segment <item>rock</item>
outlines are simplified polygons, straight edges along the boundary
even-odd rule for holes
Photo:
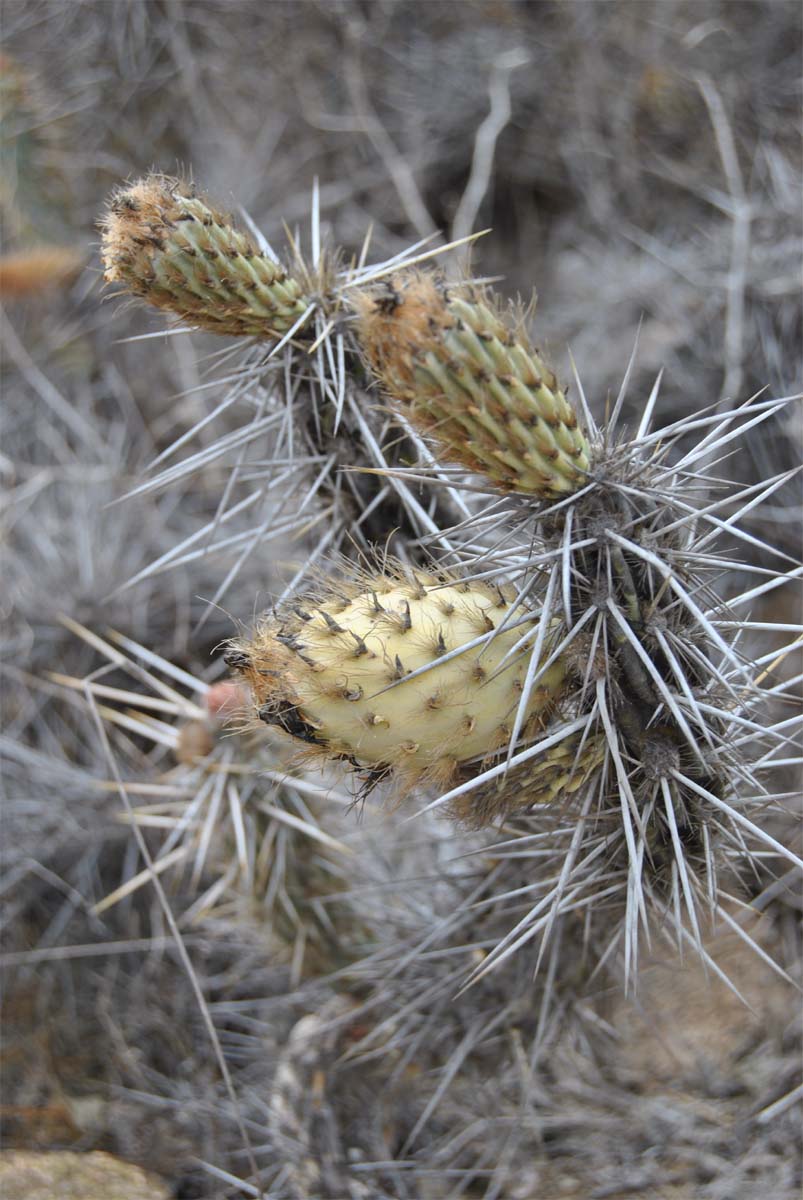
[[[168,1200],[169,1190],[165,1182],[135,1166],[103,1152],[78,1153],[65,1151],[51,1152],[13,1150],[0,1153],[0,1194],[4,1200]]]

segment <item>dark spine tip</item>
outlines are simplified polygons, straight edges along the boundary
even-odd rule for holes
[[[374,299],[374,305],[375,311],[382,313],[386,315],[390,315],[401,305],[401,296],[391,282],[387,281],[382,286],[382,290]]]
[[[322,608],[320,612],[330,632],[340,634],[347,632]]]
[[[357,648],[355,657],[359,657],[368,653],[368,648],[363,638],[361,637],[353,631],[349,631],[356,644]]]

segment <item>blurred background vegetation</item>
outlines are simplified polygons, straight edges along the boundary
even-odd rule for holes
[[[223,551],[115,591],[211,519],[228,476],[218,461],[171,488],[113,504],[140,482],[143,467],[218,404],[226,389],[207,365],[220,343],[202,335],[125,340],[164,329],[162,316],[103,299],[94,223],[112,187],[151,168],[190,175],[222,206],[246,213],[278,247],[285,222],[307,240],[311,190],[317,178],[327,239],[355,255],[373,226],[371,257],[389,257],[420,238],[490,230],[474,247],[471,269],[510,295],[538,290],[537,338],[567,379],[569,346],[597,414],[617,390],[641,325],[631,398],[635,411],[663,367],[659,423],[706,405],[799,387],[801,352],[801,9],[796,0],[429,0],[271,0],[5,0],[2,72],[2,370],[4,821],[2,879],[7,997],[3,1112],[6,1146],[108,1150],[160,1172],[176,1197],[254,1195],[242,1121],[270,1196],[342,1196],[337,1182],[300,1183],[268,1114],[277,1063],[295,1023],[333,1001],[326,985],[312,980],[306,993],[252,911],[186,925],[189,950],[229,1062],[242,1111],[234,1110],[188,980],[148,888],[97,916],[91,907],[141,869],[109,773],[91,717],[48,679],[48,671],[79,678],[97,666],[97,650],[58,622],[62,612],[94,632],[111,627],[196,676],[209,678],[212,649],[265,603],[281,569],[256,553],[243,565],[234,591],[196,634],[195,623],[233,560]],[[459,1075],[431,1142],[405,1154],[421,1067],[378,1059],[339,1077],[351,1162],[398,1154],[416,1168],[354,1172],[352,1196],[739,1197],[798,1195],[800,1175],[789,1127],[761,1115],[792,1088],[797,1062],[793,993],[775,976],[753,990],[753,1014],[687,970],[666,997],[656,970],[639,1005],[599,996],[553,1049],[538,1113],[523,1108],[486,1073]],[[800,418],[791,411],[740,447],[735,471],[746,480],[767,477],[801,461]],[[799,501],[783,492],[755,531],[793,555],[799,552]],[[499,1124],[475,1129],[480,1152],[467,1167],[452,1143],[479,1090]],[[793,975],[798,958],[793,901],[774,917],[773,946]],[[206,446],[239,423],[235,405],[200,436]],[[156,757],[136,744],[141,766],[158,778],[175,746]],[[796,600],[782,593],[770,619],[790,621]],[[203,881],[185,879],[179,910],[188,910]],[[382,1133],[363,1134],[380,1094]],[[585,1041],[583,1020],[605,1030],[600,1043]],[[508,1140],[518,1121],[527,1136]]]

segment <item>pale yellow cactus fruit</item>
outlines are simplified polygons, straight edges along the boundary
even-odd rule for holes
[[[262,624],[252,639],[235,642],[226,659],[241,672],[250,686],[258,715],[323,753],[381,773],[393,771],[402,793],[417,782],[448,784],[460,764],[491,754],[507,744],[521,699],[529,658],[527,650],[507,655],[538,618],[513,610],[513,597],[504,588],[410,573],[384,574],[297,605],[291,613]],[[548,668],[529,697],[522,738],[541,728],[563,690],[565,669],[560,660]],[[495,634],[506,617],[514,621],[525,618]],[[456,651],[446,662],[435,661]]]
[[[434,273],[408,268],[376,287],[356,294],[353,301],[357,314],[356,331],[364,356],[390,399],[394,400],[412,424],[436,443],[442,456],[488,478],[496,489],[548,499],[576,491],[586,482],[591,450],[574,411],[559,386],[556,376],[528,341],[522,314],[506,309],[491,294],[470,285],[447,286]]]

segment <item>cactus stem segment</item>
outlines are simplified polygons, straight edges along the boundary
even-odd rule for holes
[[[357,333],[365,357],[389,397],[398,404],[413,425],[439,444],[445,456],[488,478],[500,490],[551,499],[575,491],[584,484],[590,460],[590,448],[575,413],[559,387],[555,375],[529,345],[519,319],[514,324],[486,294],[468,285],[448,289],[433,273],[412,269],[398,273],[382,290],[356,295]],[[394,303],[388,303],[389,285]]]
[[[170,311],[186,323],[214,333],[272,339],[281,337],[300,322],[311,307],[310,280],[294,275],[260,249],[223,214],[211,207],[189,184],[161,175],[151,175],[115,191],[100,223],[105,281],[120,284],[129,292],[156,307]]]

